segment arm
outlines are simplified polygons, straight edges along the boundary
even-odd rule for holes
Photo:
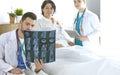
[[[7,72],[12,69],[14,68],[9,64],[6,62],[5,61],[5,46],[7,42],[7,36],[9,35],[6,34],[4,34],[0,36],[0,70],[5,71],[3,72]]]
[[[85,32],[85,35],[82,35],[82,36],[76,36],[77,39],[81,40],[81,41],[88,41],[95,38],[100,36],[100,23],[99,23],[99,19],[98,18],[97,15],[93,14],[91,16],[88,17],[86,17],[86,19],[87,21],[83,24],[83,30]],[[85,24],[86,26],[84,26]],[[88,26],[88,27],[85,27]],[[86,22],[88,22],[86,23]],[[87,25],[88,24],[88,25]],[[87,28],[87,29],[86,28]],[[88,28],[89,28],[89,29]]]
[[[88,39],[92,39],[96,36],[99,37],[100,35],[100,30],[101,28],[98,16],[94,14],[93,17],[92,15],[90,20],[89,18],[91,26],[93,29],[93,31],[87,35]]]
[[[6,55],[10,53],[14,53],[12,52],[10,52],[6,54],[7,49],[8,49],[8,47],[9,43],[8,45],[10,38],[9,40],[11,33],[13,38],[14,34],[14,32],[10,32],[8,33],[2,34],[0,37],[0,70],[4,71],[5,72],[10,72],[14,74],[21,74],[22,72],[22,70],[18,68],[14,68],[10,63],[9,61],[11,61],[16,62],[15,61],[8,58],[7,58],[9,55],[8,56]],[[11,55],[13,54],[9,54]],[[8,36],[9,36],[9,37],[8,38]],[[10,42],[11,42],[11,41],[10,40]],[[14,56],[13,55],[13,57],[14,57]],[[7,60],[6,61],[6,59],[7,59]],[[8,64],[8,62],[9,62],[9,63]],[[11,62],[11,63],[12,63],[13,62]],[[15,63],[14,62],[14,64],[15,64]]]

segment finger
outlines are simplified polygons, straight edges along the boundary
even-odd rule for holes
[[[35,59],[34,61],[35,65],[38,65],[38,62],[37,61],[39,60]]]
[[[35,62],[39,61],[37,60],[39,59],[35,59]]]
[[[40,60],[39,60],[41,65],[43,65],[43,62],[41,58]]]

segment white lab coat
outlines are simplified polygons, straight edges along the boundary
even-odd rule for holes
[[[86,10],[84,14],[81,26],[83,31],[82,31],[81,35],[87,36],[89,39],[89,41],[84,41],[83,44],[84,47],[89,49],[90,50],[97,51],[100,46],[99,44],[100,30],[101,29],[99,19],[97,15],[87,9]],[[75,30],[75,24],[73,25],[74,27]],[[76,19],[76,16],[75,17]]]
[[[15,67],[17,67],[17,62],[18,64],[17,57],[17,43],[16,34],[16,30],[13,30],[13,31],[5,33],[5,34],[0,35],[0,75],[5,75],[7,72]],[[28,67],[27,70],[31,73],[28,75],[32,74],[30,75],[35,75],[35,74],[32,70],[36,69],[35,68],[35,66],[33,62],[31,65],[31,71]],[[23,59],[25,63],[25,57],[23,54]],[[42,75],[44,74],[39,74]]]

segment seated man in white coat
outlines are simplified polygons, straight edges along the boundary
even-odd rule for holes
[[[25,13],[22,17],[22,19],[21,19],[19,28],[9,32],[5,33],[0,36],[0,75],[13,75],[11,74],[16,75],[37,75],[35,74],[40,75],[44,75],[40,73],[42,72],[41,70],[43,66],[42,62],[40,61],[42,60],[35,60],[35,62],[33,63],[26,63],[25,56],[24,40],[23,30],[32,30],[35,24],[37,17],[34,13],[30,12]]]

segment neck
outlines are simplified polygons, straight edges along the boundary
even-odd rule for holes
[[[49,16],[46,16],[44,15],[45,18],[50,19],[51,19],[51,18],[50,14]]]
[[[82,8],[78,10],[80,11],[79,12],[83,13],[82,12],[86,9],[84,8]]]
[[[46,18],[50,20],[51,20],[52,23],[54,23],[54,18],[52,16],[46,17],[48,16],[43,16]]]
[[[21,29],[18,29],[18,37],[22,39],[24,38],[24,37],[23,33]]]

